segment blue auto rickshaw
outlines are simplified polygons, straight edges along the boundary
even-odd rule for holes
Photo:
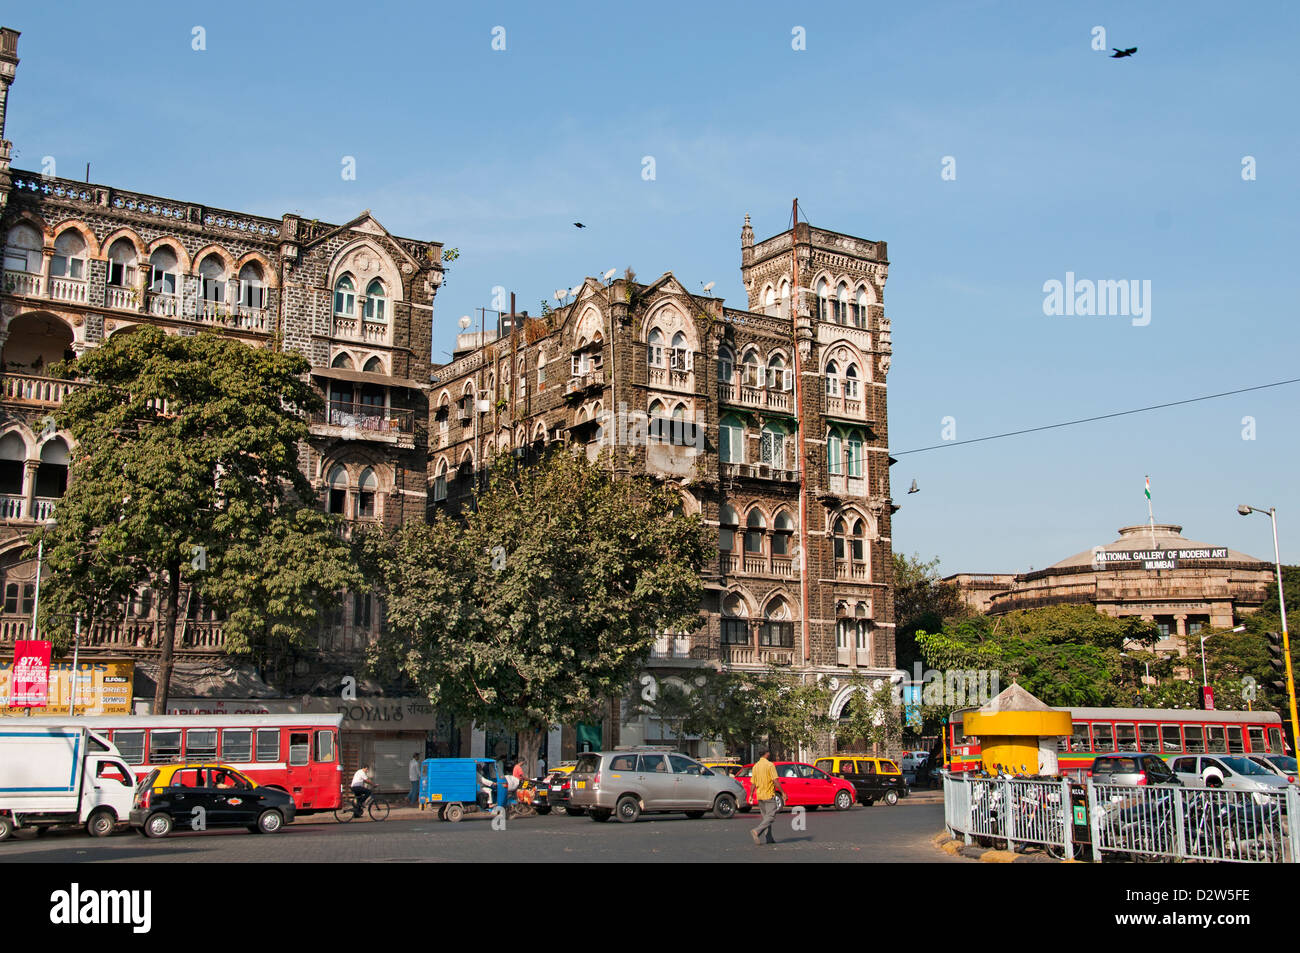
[[[504,779],[500,777],[495,760],[481,758],[433,758],[422,762],[419,792],[420,807],[436,810],[438,819],[458,823],[466,813],[489,812],[496,806],[506,806],[508,802],[508,789]]]

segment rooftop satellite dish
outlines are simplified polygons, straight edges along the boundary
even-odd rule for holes
[[[459,327],[463,330],[467,330],[471,324],[471,320],[468,315],[464,315],[459,320]]]
[[[603,280],[608,281],[612,279],[615,274],[617,269],[612,268],[603,274]]]
[[[711,291],[715,285],[715,281],[711,281],[703,285],[703,290],[706,294]]]
[[[569,293],[576,297],[581,291],[584,285],[578,285],[571,289]]]

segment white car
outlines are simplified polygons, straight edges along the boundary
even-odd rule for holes
[[[905,752],[902,757],[900,767],[904,772],[915,771],[919,770],[929,760],[929,755],[928,751],[921,750]]]
[[[1170,759],[1172,770],[1187,784],[1203,784],[1208,787],[1257,792],[1273,792],[1284,791],[1288,786],[1288,780],[1261,766],[1244,755],[1219,755],[1180,756]]]

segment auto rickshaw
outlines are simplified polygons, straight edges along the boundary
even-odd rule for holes
[[[509,800],[507,783],[498,774],[496,761],[484,758],[432,758],[422,762],[419,792],[420,808],[435,810],[440,821],[459,822],[467,813],[490,812],[497,806],[507,807]]]

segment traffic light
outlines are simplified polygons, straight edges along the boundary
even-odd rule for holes
[[[1286,692],[1286,664],[1282,636],[1277,632],[1267,632],[1266,637],[1270,664],[1278,678],[1269,681],[1269,685],[1275,692]]]

